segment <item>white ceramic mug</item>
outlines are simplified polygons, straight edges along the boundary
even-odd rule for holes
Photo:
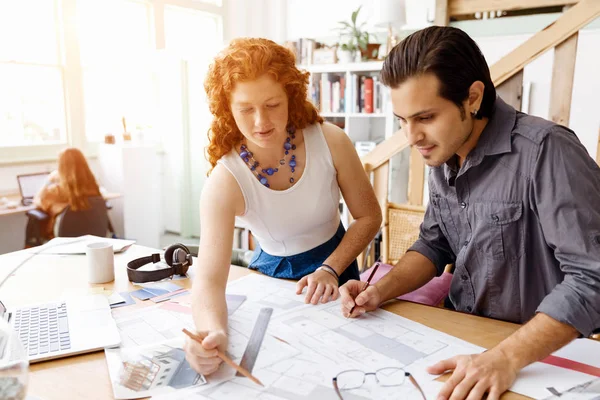
[[[110,282],[114,280],[114,253],[112,244],[104,242],[97,242],[95,243],[91,243],[86,246],[86,250],[88,269],[88,282],[94,284]]]

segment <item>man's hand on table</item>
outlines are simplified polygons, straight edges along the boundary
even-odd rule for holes
[[[437,400],[481,400],[487,392],[488,394],[487,400],[498,400],[503,393],[510,388],[516,378],[518,370],[507,356],[499,350],[493,349],[481,354],[471,355],[462,355],[441,361],[432,366],[428,367],[427,372],[434,374],[441,374],[448,371],[453,371],[451,376],[446,382],[438,394]]]

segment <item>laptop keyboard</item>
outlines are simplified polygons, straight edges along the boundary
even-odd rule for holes
[[[47,304],[38,307],[24,308],[16,310],[14,317],[14,326],[25,349],[30,357],[71,349],[70,335],[69,332],[66,302],[54,304]]]

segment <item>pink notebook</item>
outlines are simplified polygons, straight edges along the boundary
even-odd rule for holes
[[[441,276],[433,278],[430,282],[416,290],[399,297],[398,299],[414,302],[427,305],[437,306],[443,301],[448,294],[453,275],[445,271]],[[381,263],[377,271],[371,281],[371,285],[375,283],[391,270],[393,265]],[[361,274],[361,281],[367,281],[373,267],[372,267]]]

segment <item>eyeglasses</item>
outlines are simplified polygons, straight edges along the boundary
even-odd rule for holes
[[[343,371],[333,378],[332,379],[333,386],[340,400],[343,400],[341,392],[345,390],[350,390],[357,389],[363,386],[368,375],[373,375],[378,385],[384,387],[393,387],[403,385],[407,377],[419,392],[424,400],[426,400],[424,392],[411,374],[399,368],[393,367],[386,367],[373,372],[366,372],[359,370],[349,370]]]

